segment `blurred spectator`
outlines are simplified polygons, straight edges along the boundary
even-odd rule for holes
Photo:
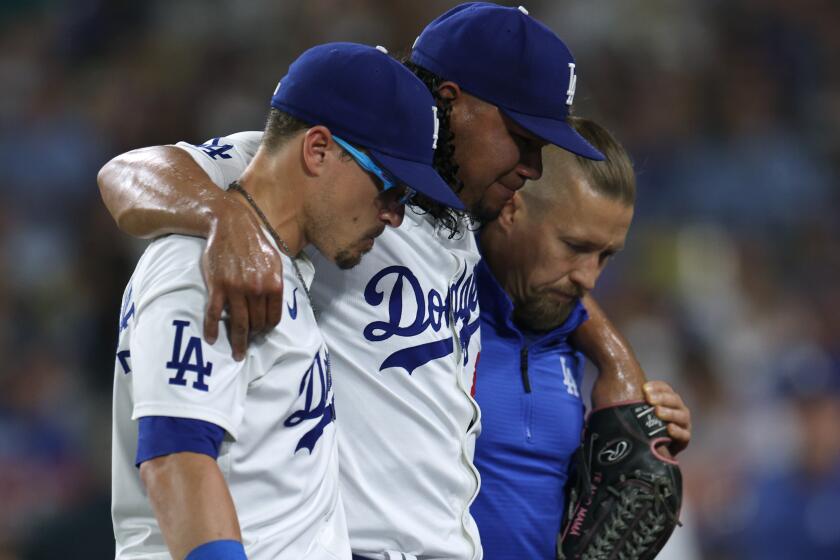
[[[51,341],[45,338],[42,344],[30,343],[11,354],[6,366],[11,366],[0,380],[0,493],[3,503],[0,513],[0,543],[7,542],[27,530],[27,525],[36,519],[69,509],[83,502],[92,488],[86,461],[85,415],[82,407],[84,397],[74,385],[74,375],[52,351]]]
[[[840,558],[840,518],[837,514],[837,506],[840,502],[840,380],[840,364],[816,348],[794,349],[792,369],[787,371],[783,386],[784,394],[793,408],[799,444],[793,461],[783,469],[771,470],[759,466],[753,477],[745,479],[753,483],[747,499],[749,507],[743,522],[744,530],[741,537],[739,558],[768,560],[798,558],[817,560]]]

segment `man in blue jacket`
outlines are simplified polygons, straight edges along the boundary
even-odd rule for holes
[[[475,396],[482,410],[482,433],[477,442],[475,463],[482,476],[482,488],[471,509],[484,543],[485,559],[555,559],[555,543],[564,511],[564,489],[571,458],[579,445],[585,410],[580,393],[583,359],[568,337],[588,318],[581,299],[590,291],[612,255],[622,250],[632,218],[635,199],[635,177],[628,155],[606,130],[588,119],[571,118],[574,128],[607,157],[604,162],[592,162],[550,147],[543,150],[543,177],[517,192],[498,217],[481,231],[480,243],[484,260],[476,270],[481,310],[482,351],[477,374]],[[668,421],[673,453],[685,447],[690,439],[690,414],[680,398],[665,382],[657,381],[645,385],[646,398],[663,420]]]

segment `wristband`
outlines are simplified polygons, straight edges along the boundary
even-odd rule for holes
[[[235,540],[217,540],[202,544],[195,548],[186,556],[185,560],[247,560],[247,558],[243,544]]]

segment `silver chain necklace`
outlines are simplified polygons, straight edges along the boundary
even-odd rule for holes
[[[257,214],[265,227],[269,232],[277,244],[281,247],[283,252],[289,257],[292,263],[297,277],[305,292],[308,301],[316,317],[318,314],[311,298],[310,292],[297,263],[296,258],[291,252],[288,246],[271,225],[266,216],[256,203],[252,196],[241,186],[237,179],[229,185],[229,190],[233,190],[241,194]]]
[[[271,225],[267,218],[253,198],[240,184],[238,180],[232,182],[229,186],[229,190],[233,190],[241,194],[257,214],[265,227],[282,250],[290,259],[293,265],[295,272],[297,278],[304,290],[309,304],[317,321],[318,313],[317,309],[313,303],[309,289],[305,281],[298,265],[288,246]],[[325,349],[325,361],[327,381],[324,391],[328,392],[329,388],[332,384],[330,356],[329,351]],[[332,418],[336,418],[333,400],[329,404]]]

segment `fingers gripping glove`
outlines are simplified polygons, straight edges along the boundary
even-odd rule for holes
[[[646,560],[654,558],[668,540],[678,521],[682,495],[682,478],[677,462],[660,455],[656,447],[669,442],[665,423],[654,414],[654,408],[643,402],[613,406],[593,411],[589,416],[575,462],[575,471],[570,478],[567,515],[558,546],[558,558],[562,560]]]

